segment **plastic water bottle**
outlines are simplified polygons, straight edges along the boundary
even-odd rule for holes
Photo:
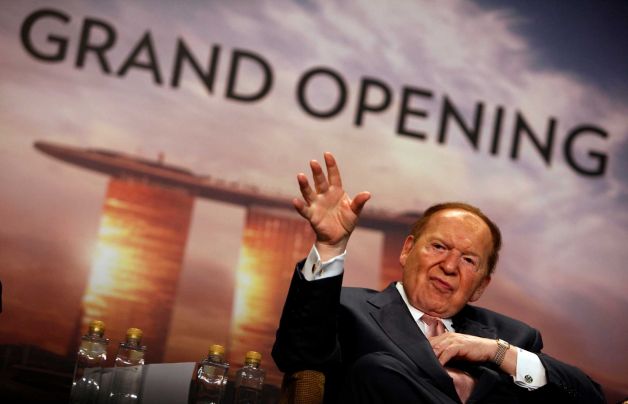
[[[215,344],[210,346],[208,356],[197,364],[190,385],[190,390],[188,404],[221,404],[224,397],[225,389],[227,382],[227,373],[230,365],[224,360],[225,349],[223,346]]]
[[[146,350],[146,346],[141,346],[142,331],[137,328],[128,328],[126,335],[126,341],[120,343],[114,366],[113,378],[108,402],[111,404],[135,404],[140,402],[140,398],[142,383],[142,375],[144,367],[144,355]]]
[[[262,394],[262,390],[264,383],[265,375],[265,371],[260,367],[262,356],[260,353],[253,351],[246,352],[244,366],[236,372],[235,389],[235,404],[257,404],[261,403]]]
[[[102,370],[106,360],[108,340],[104,336],[105,326],[102,321],[95,320],[90,322],[87,334],[82,336],[75,367],[70,399],[70,404],[87,404],[96,403],[102,386],[101,384]]]

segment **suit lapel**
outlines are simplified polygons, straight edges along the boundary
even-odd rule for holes
[[[370,313],[372,317],[385,333],[416,365],[424,375],[435,382],[441,390],[453,398],[458,399],[452,380],[438,361],[427,339],[414,321],[393,283],[388,288],[371,298],[369,302],[372,306]]]
[[[493,339],[497,339],[497,332],[495,328],[482,324],[476,321],[470,319],[465,316],[466,309],[464,307],[458,314],[453,317],[453,326],[456,332],[486,338]]]

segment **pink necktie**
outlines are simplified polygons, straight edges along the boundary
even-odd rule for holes
[[[475,386],[475,380],[469,374],[458,369],[446,367],[444,368],[452,379],[457,393],[461,401],[465,403],[468,399]],[[423,313],[421,319],[427,326],[427,333],[428,338],[440,335],[446,332],[444,325],[440,319]]]

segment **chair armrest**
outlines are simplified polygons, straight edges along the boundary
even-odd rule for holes
[[[281,389],[280,404],[321,404],[323,401],[324,393],[325,375],[319,371],[311,370],[303,370],[292,373],[285,374],[283,380]]]

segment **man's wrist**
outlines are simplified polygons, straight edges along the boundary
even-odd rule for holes
[[[505,341],[500,339],[496,339],[496,341],[497,347],[494,355],[492,359],[492,362],[498,366],[501,366],[505,358],[507,353],[510,348],[510,344],[509,343]]]
[[[345,241],[332,245],[317,241],[316,241],[314,245],[317,251],[322,262],[326,262],[334,258],[343,254],[346,250],[347,242]]]

